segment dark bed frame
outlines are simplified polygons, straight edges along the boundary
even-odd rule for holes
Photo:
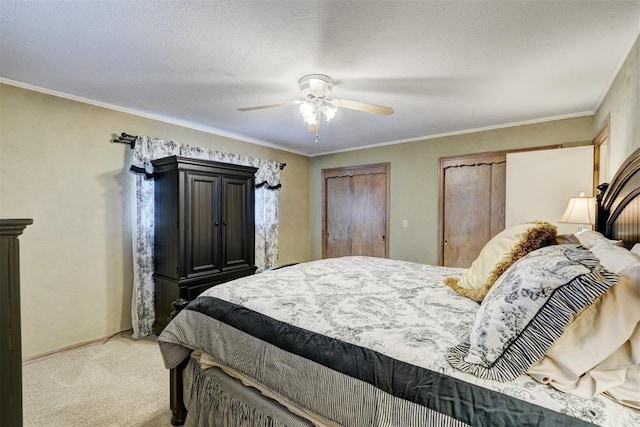
[[[601,184],[597,187],[600,192],[596,197],[597,203],[597,209],[595,229],[610,239],[622,240],[626,248],[631,248],[634,244],[640,242],[640,197],[636,197],[640,194],[640,149],[636,149],[620,167],[609,184]],[[171,423],[175,426],[184,424],[187,413],[183,398],[183,372],[188,362],[188,357],[180,365],[170,370],[170,406],[172,413]],[[174,306],[177,312],[185,306]]]
[[[597,196],[598,206],[596,220],[596,229],[610,239],[622,240],[627,248],[631,248],[635,243],[640,242],[640,198],[636,197],[640,194],[640,149],[636,149],[620,167],[610,184],[599,184],[598,189],[602,192]]]

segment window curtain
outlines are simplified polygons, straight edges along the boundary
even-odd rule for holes
[[[135,145],[131,170],[136,173],[135,182],[135,208],[133,232],[133,273],[132,318],[134,338],[142,338],[153,333],[153,324],[155,320],[154,298],[155,288],[153,279],[154,265],[153,261],[154,231],[154,181],[150,178],[153,171],[151,160],[174,155],[254,167],[258,168],[255,177],[256,190],[255,195],[255,260],[258,272],[277,264],[278,254],[278,197],[280,185],[280,163],[246,156],[205,149],[195,146],[144,136],[138,136]]]

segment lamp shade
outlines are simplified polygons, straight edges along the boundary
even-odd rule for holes
[[[593,225],[595,222],[595,210],[596,212],[595,198],[591,197],[585,197],[582,192],[580,196],[571,197],[564,213],[558,222],[565,223],[586,224]]]

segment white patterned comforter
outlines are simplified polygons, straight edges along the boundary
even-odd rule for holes
[[[614,426],[640,426],[640,413],[601,396],[585,399],[564,393],[537,382],[527,376],[521,376],[512,382],[504,383],[482,379],[453,369],[446,360],[447,349],[462,342],[470,332],[479,304],[458,295],[442,283],[445,277],[462,274],[464,270],[367,257],[345,257],[301,264],[240,279],[211,288],[203,294],[241,305],[281,321],[353,344],[369,348],[390,357],[441,373],[599,425]]]

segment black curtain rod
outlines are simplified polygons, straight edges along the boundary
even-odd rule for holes
[[[117,143],[121,143],[130,145],[130,148],[133,149],[135,148],[135,142],[137,138],[137,136],[133,135],[129,135],[123,132],[119,135],[117,139],[113,139],[112,142]]]
[[[130,145],[130,148],[133,149],[135,148],[135,142],[137,138],[137,136],[133,135],[128,135],[127,133],[123,132],[117,137],[119,138],[111,140],[114,143],[121,143]],[[280,163],[279,165],[279,169],[282,170],[286,167],[286,163]]]

